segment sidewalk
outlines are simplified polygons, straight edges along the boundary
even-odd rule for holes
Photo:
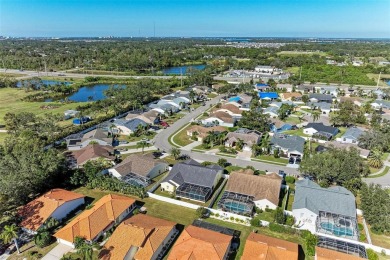
[[[63,256],[64,255],[72,250],[73,250],[73,248],[67,245],[65,245],[60,243],[55,247],[42,258],[42,260],[58,260],[62,258]]]

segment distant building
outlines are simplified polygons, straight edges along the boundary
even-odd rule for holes
[[[271,66],[256,66],[255,68],[255,72],[262,73],[271,74],[275,71],[275,67]]]
[[[338,141],[342,143],[349,143],[358,144],[358,139],[364,132],[365,131],[357,127],[351,127],[350,126],[344,134],[344,135],[339,138],[335,139]]]

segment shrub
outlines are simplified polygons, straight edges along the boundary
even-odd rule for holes
[[[266,212],[272,212],[272,209],[271,209],[267,206],[265,209]]]
[[[264,212],[263,211],[261,208],[255,207],[255,209],[256,213],[260,214]]]
[[[286,220],[286,217],[282,208],[278,207],[275,212],[274,219],[276,223],[281,224],[285,224]]]
[[[241,220],[239,218],[235,218],[235,221],[238,222]]]
[[[285,179],[286,183],[292,184],[295,183],[295,178],[292,176],[286,176]]]
[[[38,232],[37,236],[36,234],[34,240],[34,241],[37,246],[41,248],[48,246],[51,242],[53,238],[48,231],[44,231],[42,232]]]
[[[364,234],[360,234],[359,240],[362,242],[364,242],[366,240],[366,236]]]
[[[137,208],[133,210],[133,215],[135,215],[139,214],[139,208]]]
[[[370,249],[368,249],[366,250],[367,254],[369,260],[378,260],[379,258],[379,257],[374,250]]]
[[[318,240],[317,236],[314,235],[310,233],[308,234],[306,234],[305,240],[306,252],[308,255],[313,256],[315,255],[315,247],[317,244]]]
[[[231,221],[234,221],[234,217],[232,215],[230,218]]]
[[[291,215],[287,215],[285,224],[289,226],[293,226],[295,222],[295,218],[292,216]]]
[[[260,219],[256,218],[254,218],[250,220],[250,222],[251,226],[256,227],[261,227],[261,223]]]
[[[362,231],[364,228],[363,224],[359,223],[358,222],[358,227],[359,231]]]
[[[220,216],[219,213],[217,213],[214,215],[218,218]]]

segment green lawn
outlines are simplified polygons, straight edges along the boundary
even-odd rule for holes
[[[310,136],[303,133],[303,128],[299,128],[301,129],[293,130],[284,131],[283,134],[294,135],[300,136],[303,137],[308,137]]]
[[[191,125],[187,126],[189,127],[186,127],[178,132],[177,133],[173,138],[173,140],[176,144],[181,146],[185,146],[195,141],[193,140],[192,140],[190,136],[187,135],[187,129],[191,127]]]
[[[276,158],[272,155],[260,155],[256,157],[253,159],[258,159],[264,161],[274,162],[275,163],[286,164],[288,163],[288,159],[284,158]]]
[[[287,209],[288,211],[292,211],[292,207],[294,200],[294,195],[289,192],[289,195],[287,201]]]
[[[19,113],[22,112],[30,112],[35,114],[40,115],[48,113],[58,114],[63,114],[64,111],[71,109],[77,109],[75,108],[81,104],[77,103],[73,103],[63,104],[59,102],[30,102],[22,101],[21,99],[27,96],[37,92],[25,92],[24,90],[16,88],[0,88],[0,125],[4,124],[4,117],[7,112]],[[59,106],[58,108],[50,109],[41,109],[40,107],[44,105],[52,105]]]
[[[339,131],[337,135],[336,135],[334,139],[339,138],[343,135],[344,135],[345,131],[346,133],[347,128],[345,127],[339,127],[339,129],[338,127]]]
[[[374,178],[381,177],[387,174],[388,174],[390,168],[389,166],[385,166],[385,168],[382,173],[371,176],[370,175],[366,177],[369,178]],[[375,173],[379,171],[380,169],[371,168],[370,166],[370,169],[371,173]]]
[[[293,125],[296,125],[302,122],[297,118],[299,117],[290,117],[292,116],[288,117],[285,121],[284,119],[284,122],[289,123]]]
[[[118,140],[126,141],[131,142],[137,142],[145,138],[150,140],[153,139],[156,134],[156,132],[149,131],[147,135],[135,136],[133,136],[119,135]]]
[[[3,144],[8,134],[6,133],[0,132],[0,145]]]
[[[257,213],[259,214],[255,217],[265,221],[272,222],[274,221],[274,211],[266,212],[268,211],[264,211],[261,213]]]
[[[57,244],[53,238],[53,243],[43,248],[41,248],[37,247],[33,241],[30,242],[24,245],[20,248],[21,253],[20,255],[15,252],[7,259],[14,260],[21,260],[26,259],[30,260],[35,259],[39,259],[53,249]],[[35,258],[31,256],[32,252],[34,252],[36,257],[38,255],[42,256],[39,258]]]
[[[230,166],[225,167],[225,169],[229,174],[234,171],[237,171],[243,169],[242,167],[230,165]]]

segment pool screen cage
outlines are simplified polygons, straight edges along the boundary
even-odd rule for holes
[[[206,202],[211,195],[212,191],[211,187],[207,187],[185,183],[181,185],[176,189],[176,197],[180,197],[193,200],[199,201]]]
[[[363,258],[367,258],[367,254],[366,250],[364,246],[348,242],[335,239],[327,237],[319,236],[317,246],[319,247],[328,249],[356,256]]]
[[[357,224],[357,219],[354,217],[337,214],[323,211],[319,211],[319,214],[316,221],[316,231],[322,233],[327,234],[334,235],[351,239],[358,240],[359,238],[359,234]],[[326,228],[323,227],[324,223],[326,226]],[[347,234],[347,229],[350,233]]]
[[[254,206],[254,197],[252,196],[237,193],[226,191],[225,191],[222,196],[217,205],[219,210],[220,209],[224,211],[235,213],[243,215],[252,215],[253,210]]]
[[[138,175],[133,173],[130,173],[125,176],[121,178],[121,180],[133,186],[140,187],[145,187],[149,185],[150,185],[151,181],[149,178],[141,176]]]

